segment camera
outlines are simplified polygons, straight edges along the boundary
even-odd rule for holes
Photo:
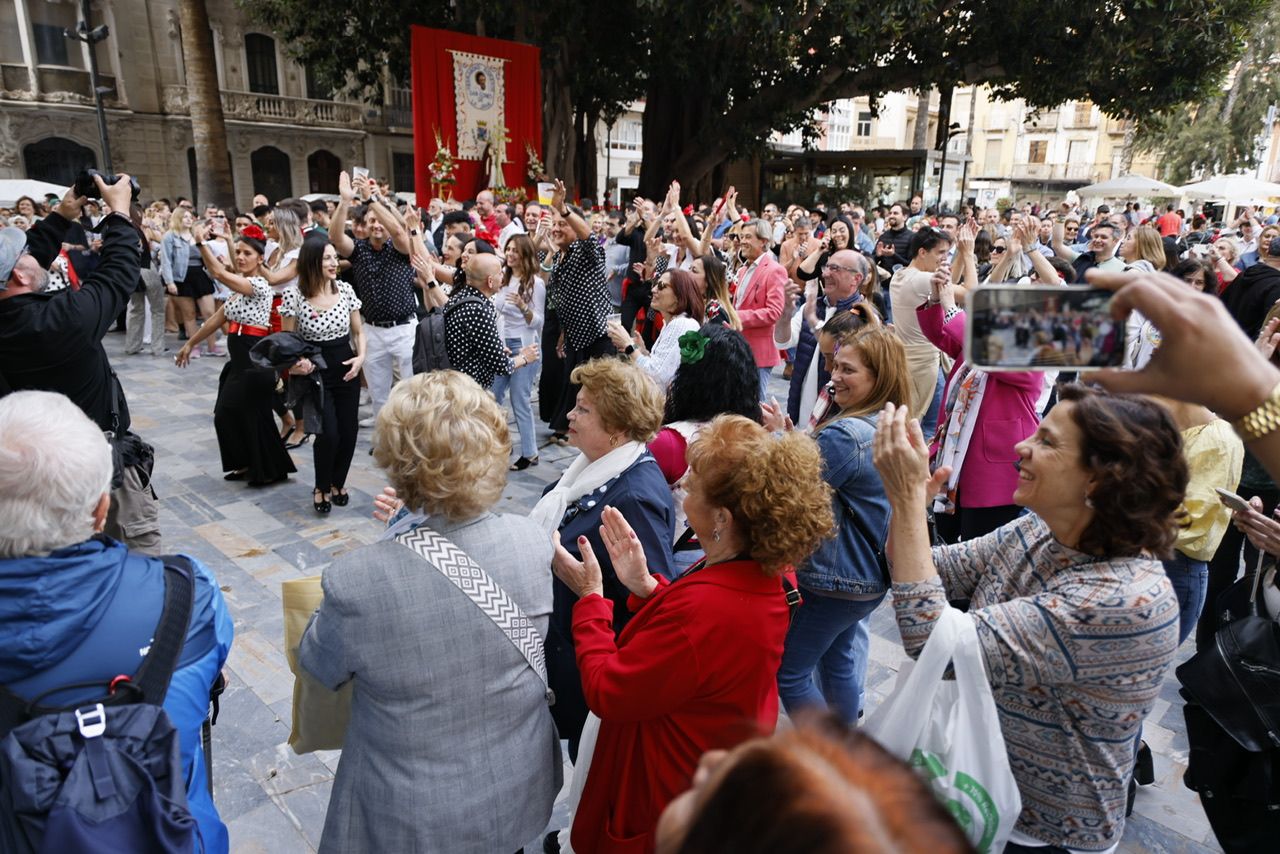
[[[109,185],[113,184],[118,180],[118,176],[114,174],[104,174],[94,169],[86,169],[77,176],[74,185],[74,191],[77,196],[89,198],[100,198],[97,184],[93,178],[101,177],[104,183]],[[130,178],[132,200],[136,202],[140,194],[140,185],[136,178]]]

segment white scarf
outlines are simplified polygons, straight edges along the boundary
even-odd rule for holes
[[[954,401],[950,409],[935,468],[950,466],[951,471],[943,494],[934,498],[933,508],[935,513],[954,513],[958,482],[978,418],[988,376],[986,372],[964,365],[953,379]]]
[[[541,498],[530,514],[530,518],[549,533],[557,531],[569,504],[621,475],[646,451],[646,444],[632,441],[624,443],[593,462],[589,462],[584,454],[580,454],[571,464],[555,487]]]

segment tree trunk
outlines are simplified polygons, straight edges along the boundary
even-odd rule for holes
[[[1249,72],[1254,56],[1254,44],[1251,39],[1247,45],[1245,52],[1237,67],[1219,117],[1219,122],[1224,125],[1228,123],[1243,85],[1244,80]]]
[[[195,154],[197,183],[195,194],[201,204],[214,204],[226,208],[234,206],[235,202],[225,124],[217,75],[212,33],[204,0],[180,0],[181,37],[187,76],[187,91]]]
[[[916,121],[914,129],[912,148],[918,150],[929,148],[928,141],[929,111],[931,89],[922,89],[918,95],[916,109]]]
[[[697,195],[699,186],[707,187],[704,181],[715,167],[726,160],[728,152],[722,137],[718,134],[710,100],[699,88],[651,80],[647,94],[643,132],[643,158],[638,192],[643,197],[660,200],[664,197],[672,180],[679,180],[683,189],[681,203],[705,201]]]
[[[552,61],[548,66],[544,66],[544,93],[543,162],[549,178],[563,179],[572,197],[575,184],[575,162],[576,136],[565,45],[561,44],[551,47]]]

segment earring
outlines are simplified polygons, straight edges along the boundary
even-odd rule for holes
[[[616,434],[610,437],[610,447],[616,447],[618,442],[618,438]]]
[[[720,532],[718,528],[713,531],[712,537],[715,542],[719,542],[721,538]]]
[[[1084,497],[1084,503],[1087,508],[1094,508],[1094,503],[1093,503],[1090,495],[1087,492]]]

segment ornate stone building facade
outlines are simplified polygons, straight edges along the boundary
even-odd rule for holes
[[[387,88],[386,108],[330,98],[286,52],[276,37],[250,25],[232,0],[205,0],[210,18],[236,197],[245,206],[257,191],[273,199],[316,192],[336,192],[338,170],[361,164],[402,190],[412,190],[412,121],[408,90]],[[85,165],[103,166],[88,70],[88,47],[63,35],[64,28],[75,29],[80,16],[79,0],[0,0],[0,178],[35,178],[66,184]],[[186,73],[177,0],[93,0],[91,26],[108,25],[110,36],[96,47],[101,85],[113,88],[106,96],[108,134],[114,169],[138,176],[146,197],[192,196],[196,168],[187,100]]]

